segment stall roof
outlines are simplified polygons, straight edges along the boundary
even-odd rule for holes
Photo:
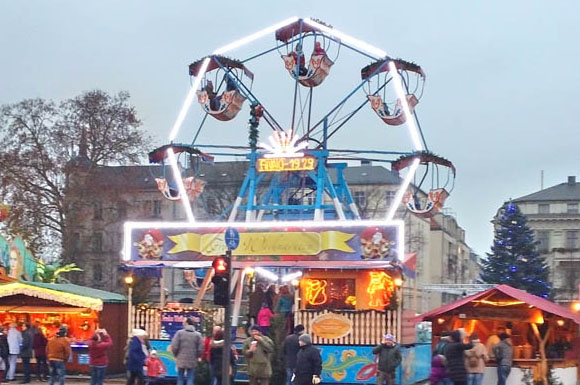
[[[418,316],[413,320],[416,322],[426,321],[467,304],[473,301],[496,293],[500,293],[534,306],[543,311],[560,316],[560,317],[572,320],[576,323],[580,325],[580,316],[568,309],[545,299],[507,285],[498,285],[490,289],[464,298],[460,300],[440,307]]]
[[[25,284],[57,291],[65,293],[69,293],[81,296],[99,299],[104,303],[123,303],[127,302],[126,296],[116,293],[110,292],[73,284],[58,284],[34,282],[28,282]]]

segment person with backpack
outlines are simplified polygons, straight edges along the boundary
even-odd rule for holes
[[[474,346],[472,349],[465,351],[465,358],[468,375],[468,380],[467,385],[482,385],[483,381],[483,376],[485,369],[485,362],[489,359],[486,347],[480,341],[477,334],[473,333],[470,337],[470,341]]]
[[[448,343],[445,348],[445,356],[447,363],[447,370],[449,374],[449,377],[454,385],[466,385],[467,381],[467,372],[464,359],[464,351],[473,348],[473,343],[463,343],[465,336],[465,331],[462,329],[452,331],[449,335],[452,341]]]

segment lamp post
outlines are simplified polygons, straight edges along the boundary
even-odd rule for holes
[[[124,281],[127,286],[128,290],[128,324],[127,328],[128,332],[128,335],[130,335],[132,328],[132,301],[133,287],[134,279],[132,275],[128,275],[124,277]]]

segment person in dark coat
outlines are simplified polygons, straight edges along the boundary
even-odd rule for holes
[[[507,333],[501,333],[499,336],[500,342],[493,347],[493,352],[497,362],[498,385],[505,385],[511,369],[513,357],[513,347],[511,339]]]
[[[213,338],[210,343],[210,363],[214,377],[216,380],[212,385],[222,385],[222,369],[224,345],[225,343],[223,330],[220,330],[215,333]],[[232,352],[230,355],[230,374],[233,374],[233,368],[235,364],[235,354]]]
[[[39,325],[34,328],[33,345],[33,349],[35,358],[37,363],[36,366],[36,371],[37,377],[39,381],[45,381],[48,379],[49,371],[46,354],[46,348],[48,341]]]
[[[297,325],[294,329],[294,333],[287,336],[284,341],[283,346],[283,351],[284,359],[286,370],[287,381],[287,385],[292,385],[292,377],[294,373],[296,366],[297,355],[300,348],[299,339],[300,335],[304,334],[305,329],[303,325]]]
[[[126,366],[128,374],[128,378],[127,385],[134,385],[136,381],[138,385],[144,385],[144,376],[143,369],[147,356],[146,352],[147,348],[145,343],[146,335],[147,335],[145,331],[141,329],[133,329],[133,336],[130,340],[127,352],[127,364]]]
[[[4,327],[0,325],[0,358],[1,358],[3,362],[5,367],[3,371],[5,373],[8,369],[9,348],[7,338],[6,331]],[[1,379],[0,377],[0,382],[3,378],[3,375]]]
[[[378,357],[376,380],[376,385],[382,385],[386,382],[386,385],[395,385],[395,372],[397,367],[401,364],[402,358],[399,349],[396,345],[394,340],[394,336],[390,334],[386,334],[381,344],[373,348],[372,353],[379,356]]]
[[[466,385],[467,381],[467,371],[465,366],[464,351],[473,348],[473,344],[470,342],[466,344],[462,342],[465,337],[465,331],[458,329],[460,330],[455,330],[449,333],[451,340],[445,347],[445,356],[447,363],[447,368],[450,378],[454,385]]]
[[[194,326],[195,322],[192,318],[187,318],[184,324],[184,328],[178,331],[173,338],[171,344],[171,350],[174,355],[178,374],[177,379],[177,385],[183,385],[187,380],[187,385],[193,385],[195,380],[195,368],[202,357],[204,348],[203,338],[200,333],[195,330]]]
[[[249,299],[249,309],[250,321],[251,325],[257,324],[257,316],[261,308],[262,303],[265,302],[265,294],[262,283],[256,283],[255,291],[250,294]]]
[[[22,335],[22,343],[21,348],[20,355],[22,362],[23,373],[24,377],[21,383],[26,384],[30,383],[31,379],[31,369],[30,362],[33,355],[33,331],[31,328],[29,323],[25,323],[23,326]]]
[[[312,345],[311,338],[309,334],[302,334],[299,338],[300,349],[298,350],[295,373],[294,385],[308,385],[317,384],[321,381],[320,376],[322,368],[322,361],[320,351]]]

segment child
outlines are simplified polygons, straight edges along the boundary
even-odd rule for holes
[[[263,335],[269,335],[270,321],[271,319],[274,315],[272,311],[269,307],[267,303],[266,302],[262,304],[262,307],[258,313],[257,318],[257,323],[260,328]]]
[[[431,370],[429,378],[430,384],[435,385],[443,385],[452,384],[448,378],[448,374],[445,367],[445,357],[442,355],[435,355],[432,359]]]
[[[145,364],[146,368],[147,382],[149,384],[155,383],[155,380],[166,375],[167,371],[165,366],[162,361],[158,356],[157,351],[152,350],[149,357],[146,360]]]

